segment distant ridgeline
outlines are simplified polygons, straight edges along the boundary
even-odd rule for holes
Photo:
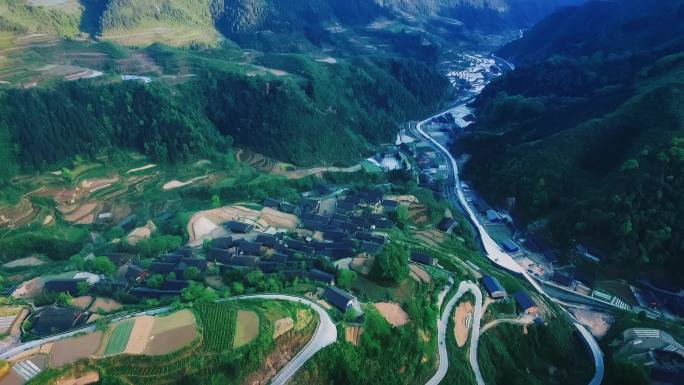
[[[684,46],[684,0],[649,1],[627,0],[620,2],[593,2],[552,15],[527,32],[523,38],[504,47],[498,54],[516,63],[516,70],[490,84],[476,101],[479,119],[469,140],[462,142],[465,150],[474,153],[466,173],[492,198],[502,203],[506,197],[517,197],[515,210],[527,220],[549,219],[549,228],[559,241],[568,247],[573,239],[590,244],[610,256],[608,262],[639,270],[645,266],[666,267],[675,274],[684,269],[684,223],[681,219],[684,206]]]
[[[19,171],[39,170],[56,166],[79,155],[92,158],[111,150],[128,149],[144,153],[157,162],[174,162],[223,154],[234,142],[274,158],[298,164],[351,163],[367,153],[371,144],[390,141],[402,121],[424,115],[436,108],[448,88],[448,81],[429,66],[412,60],[357,58],[331,65],[298,55],[271,55],[261,58],[263,65],[271,64],[293,71],[300,70],[299,75],[279,78],[244,75],[219,69],[195,66],[193,80],[177,86],[170,86],[161,81],[149,83],[123,82],[103,85],[87,81],[59,83],[53,87],[27,90],[13,89],[0,92],[0,148],[8,150],[0,152],[0,184]]]
[[[291,49],[294,40],[301,40],[316,44],[335,38],[334,34],[353,26],[365,26],[379,17],[391,19],[398,14],[417,16],[442,16],[455,18],[469,29],[497,33],[514,28],[528,27],[559,6],[579,3],[583,0],[161,0],[83,0],[79,2],[70,0],[57,1],[37,0],[30,5],[26,2],[13,0],[0,0],[0,31],[11,31],[21,33],[38,32],[69,36],[82,32],[107,38],[127,38],[146,30],[149,39],[172,31],[176,37],[169,36],[167,41],[185,45],[191,43],[214,44],[221,34],[244,44],[279,51]]]

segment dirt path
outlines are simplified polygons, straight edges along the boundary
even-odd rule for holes
[[[481,334],[490,329],[497,326],[497,325],[506,323],[510,324],[527,325],[531,324],[535,319],[527,314],[525,317],[512,319],[508,318],[498,319],[491,321],[483,326],[479,334]]]
[[[463,347],[466,343],[468,338],[470,327],[470,323],[472,322],[472,318],[473,306],[471,302],[464,302],[459,304],[454,314],[454,333],[456,341],[458,347]]]

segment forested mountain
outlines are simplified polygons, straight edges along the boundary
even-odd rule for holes
[[[265,64],[277,62],[280,67],[303,70],[299,80],[247,76],[213,68],[195,67],[197,80],[176,86],[155,82],[146,85],[133,82],[98,84],[88,82],[62,83],[50,88],[26,90],[12,89],[0,93],[0,148],[12,150],[3,153],[3,167],[0,173],[1,184],[22,167],[25,171],[55,166],[78,155],[91,158],[121,149],[130,149],[145,153],[157,162],[174,162],[224,153],[234,142],[278,159],[300,164],[341,163],[353,161],[368,152],[371,144],[391,141],[399,123],[426,113],[437,106],[447,90],[447,81],[430,67],[412,60],[359,58],[332,66],[299,55],[276,55],[260,59]]]
[[[637,272],[653,267],[679,272],[684,266],[684,226],[679,217],[684,210],[684,112],[684,23],[684,0],[657,1],[627,0],[620,2],[594,2],[558,13],[541,22],[521,39],[501,49],[500,54],[516,61],[517,69],[489,85],[476,102],[479,118],[472,135],[463,144],[474,153],[467,170],[469,177],[500,202],[509,197],[516,197],[516,212],[530,222],[543,219],[557,240],[569,248],[574,240],[594,246],[610,257],[606,264]]]

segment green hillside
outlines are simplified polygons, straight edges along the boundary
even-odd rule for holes
[[[516,197],[516,212],[530,223],[541,219],[562,246],[569,249],[575,241],[590,244],[610,257],[604,264],[607,274],[620,271],[635,274],[639,272],[681,271],[684,229],[676,214],[684,211],[681,189],[684,185],[684,118],[684,83],[683,26],[677,22],[684,10],[683,1],[663,1],[645,11],[645,2],[630,0],[621,5],[614,3],[593,3],[554,16],[535,27],[524,38],[502,49],[501,53],[516,60],[519,64],[515,71],[490,85],[475,104],[479,110],[479,122],[464,147],[475,155],[468,167],[468,176],[500,203],[507,197]],[[577,37],[578,20],[589,20],[581,34],[598,38]],[[588,15],[601,15],[592,23]],[[587,41],[583,45],[572,41]]]
[[[171,66],[180,61],[195,74],[193,80],[174,86],[158,81],[146,85],[136,82],[101,83],[88,81],[58,84],[52,87],[28,90],[10,89],[0,93],[0,146],[14,150],[2,154],[5,163],[0,180],[6,183],[19,170],[29,171],[58,165],[79,155],[90,158],[125,148],[146,154],[157,162],[172,163],[203,157],[219,156],[234,143],[277,159],[297,164],[350,163],[369,152],[372,145],[391,141],[400,122],[423,115],[437,107],[447,89],[447,81],[427,65],[406,59],[357,58],[331,65],[300,55],[267,55],[258,59],[263,66],[236,66],[216,58],[226,53],[222,50],[190,52],[155,46],[149,50],[150,54],[164,57],[162,64]],[[257,77],[255,68],[268,68],[279,68],[278,76],[265,74]]]
[[[0,0],[0,34],[5,33],[19,34],[42,33],[47,33],[59,36],[73,36],[79,33],[80,23],[82,11],[78,5],[68,1],[61,7],[33,7],[28,5],[24,2],[13,0]]]

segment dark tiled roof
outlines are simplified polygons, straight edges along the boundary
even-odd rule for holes
[[[228,249],[233,247],[234,245],[234,241],[232,237],[220,237],[218,238],[214,238],[211,243],[214,248],[224,249]]]
[[[122,265],[130,261],[132,257],[131,254],[125,253],[120,253],[112,252],[110,253],[102,253],[101,255],[106,257],[111,260],[110,261],[116,265]]]
[[[278,209],[280,205],[280,201],[275,199],[270,198],[266,198],[263,202],[263,206],[272,208],[274,209]]]
[[[384,245],[375,243],[372,242],[362,241],[360,246],[361,250],[367,253],[372,254],[379,253],[383,246]]]
[[[189,247],[185,246],[187,247],[182,247],[173,252],[176,254],[177,254],[181,255],[185,257],[192,257],[194,253],[193,249],[190,247]]]
[[[237,255],[232,258],[228,264],[233,266],[248,267],[252,267],[256,265],[257,261],[258,260],[254,257],[250,256],[239,256]]]
[[[160,261],[167,263],[172,263],[174,264],[179,262],[183,257],[181,254],[171,253],[173,254],[166,254],[159,257]]]
[[[168,280],[164,282],[162,286],[162,290],[180,291],[181,290],[189,286],[189,284],[187,281],[179,280]]]
[[[252,231],[254,227],[253,225],[237,221],[230,221],[224,224],[224,226],[232,232],[237,233],[248,233]]]
[[[38,311],[33,318],[33,323],[32,332],[37,335],[44,336],[62,332],[81,325],[87,320],[87,316],[79,310],[75,308],[66,308],[51,306],[50,307],[44,308]]]
[[[446,232],[450,230],[456,223],[455,219],[449,218],[443,218],[437,226],[439,230]]]
[[[270,261],[263,261],[259,263],[258,268],[264,273],[272,273],[277,272],[279,267],[278,263]]]
[[[317,269],[312,269],[307,273],[307,277],[312,280],[317,281],[324,282],[329,284],[333,282],[334,282],[334,276],[331,274],[322,271]]]
[[[274,247],[277,242],[277,238],[275,236],[266,234],[260,234],[258,235],[257,236],[256,241],[268,247]]]
[[[335,241],[343,239],[348,235],[344,232],[338,231],[328,231],[323,234],[324,239],[326,240]]]
[[[274,254],[267,260],[274,262],[279,263],[284,263],[287,261],[289,257],[286,255],[278,253]]]
[[[207,262],[205,259],[197,258],[184,258],[180,261],[188,266],[192,266],[197,268],[201,271],[202,271],[206,270],[207,266]]]
[[[245,254],[254,255],[258,255],[262,252],[261,251],[262,244],[257,242],[241,241],[238,247],[241,252]]]
[[[332,305],[345,312],[350,306],[354,298],[351,294],[343,290],[339,289],[335,287],[329,287],[325,289],[322,297]]]
[[[570,287],[572,284],[572,278],[557,272],[554,272],[551,278],[551,282],[552,281],[559,284],[563,286]]]
[[[168,274],[174,270],[175,264],[173,263],[157,262],[153,262],[150,266],[149,271],[155,273],[164,274]]]
[[[233,253],[228,250],[215,248],[213,248],[209,250],[208,255],[208,259],[223,263],[227,263],[227,262],[233,255]]]
[[[153,298],[158,299],[164,297],[172,296],[176,296],[180,295],[180,291],[176,290],[163,290],[146,288],[140,287],[136,287],[128,293],[132,295],[141,298]]]
[[[410,255],[410,259],[415,262],[421,263],[427,265],[432,265],[434,261],[433,257],[427,254],[415,251],[412,251]]]
[[[43,289],[46,291],[56,293],[62,293],[62,292],[71,294],[72,296],[80,294],[78,288],[80,282],[86,282],[86,279],[56,279],[45,282]]]

